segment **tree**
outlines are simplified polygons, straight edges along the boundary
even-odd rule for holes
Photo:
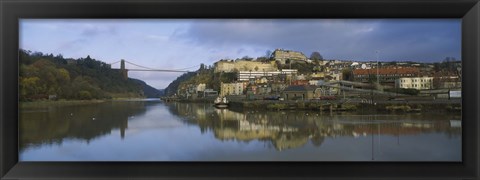
[[[270,59],[272,55],[272,51],[268,50],[264,53],[266,53],[265,56],[267,59]]]
[[[92,99],[91,93],[88,91],[82,90],[84,91],[79,91],[78,94],[78,98],[82,100],[87,100]]]
[[[57,80],[58,80],[60,84],[65,84],[69,82],[70,82],[70,75],[68,71],[66,69],[62,68],[60,69],[58,69],[56,74],[57,78]]]
[[[275,60],[275,63],[276,67],[280,70],[282,70],[282,66],[281,62],[277,60],[276,62]]]
[[[263,57],[259,57],[255,60],[257,61],[264,62],[268,62],[271,60],[269,58]]]
[[[310,59],[313,60],[324,60],[323,57],[319,52],[315,51],[311,53],[313,54],[310,55]]]
[[[254,59],[248,56],[244,56],[243,58],[242,56],[242,60],[251,61]]]
[[[206,69],[205,65],[202,63],[201,62],[199,70],[200,72]]]
[[[353,72],[351,68],[346,68],[342,70],[342,74],[343,80],[353,81],[354,79]]]
[[[292,63],[290,59],[286,59],[285,62],[287,64],[289,64],[289,69],[291,69],[291,63]]]
[[[25,99],[27,96],[36,95],[38,94],[39,89],[40,85],[38,84],[40,80],[38,77],[20,77],[19,85],[20,89],[20,93],[21,99]]]
[[[435,63],[434,64],[434,68],[433,68],[435,72],[437,72],[441,71],[441,64],[437,62]]]
[[[139,93],[142,87],[131,80],[125,81],[119,72],[112,70],[108,64],[94,59],[89,56],[85,58],[73,59],[76,63],[68,64],[66,59],[61,55],[53,56],[53,54],[45,54],[38,52],[33,53],[30,51],[20,50],[19,57],[20,66],[19,73],[19,92],[21,100],[34,100],[49,94],[56,94],[58,98],[71,99],[80,98],[78,92],[83,91],[89,92],[91,98],[105,98],[110,93],[122,96]],[[77,78],[83,76],[82,78]]]

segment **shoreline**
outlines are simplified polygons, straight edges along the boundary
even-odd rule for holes
[[[230,101],[230,108],[240,110],[249,110],[254,109],[271,111],[302,110],[340,112],[390,112],[397,113],[395,112],[413,113],[446,111],[453,112],[461,112],[461,103],[454,102],[442,103],[417,103],[413,102],[405,103],[391,103],[393,102],[372,104],[364,103],[356,103],[352,102],[344,103],[324,101]]]
[[[112,100],[60,100],[54,101],[44,100],[46,101],[41,101],[23,102],[19,102],[18,104],[18,108],[22,109],[23,108],[39,108],[43,107],[60,106],[66,106],[79,105],[94,104],[103,103]]]
[[[323,101],[283,101],[261,100],[255,100],[251,101],[247,100],[231,100],[228,109],[243,111],[241,110],[253,110],[276,111],[302,110],[313,111],[352,112],[381,112],[404,113],[413,113],[446,111],[453,112],[461,112],[462,107],[461,102],[450,101],[444,102],[413,102],[415,101],[407,102],[379,102],[374,104],[355,102],[347,102]],[[176,101],[182,103],[208,103],[213,104],[212,101],[204,99],[198,99],[192,100],[183,99]]]
[[[138,98],[123,98],[103,99],[83,100],[63,100],[65,99],[59,100],[51,100],[31,101],[26,102],[24,101],[19,101],[18,107],[21,108],[38,108],[56,106],[65,106],[80,105],[95,104],[108,102],[119,101],[127,101],[131,100],[136,101],[140,101],[148,99],[160,99],[158,98],[140,98],[136,97]]]

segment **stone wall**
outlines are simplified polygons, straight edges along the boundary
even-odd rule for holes
[[[276,71],[277,69],[273,64],[254,61],[248,61],[241,60],[237,61],[219,61],[214,64],[215,68],[214,72],[226,72],[245,71]]]

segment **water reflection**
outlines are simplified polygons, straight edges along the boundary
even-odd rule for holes
[[[121,103],[115,102],[108,102],[99,104],[79,105],[57,107],[31,108],[20,109],[19,121],[20,133],[20,149],[22,150],[31,146],[37,146],[45,144],[61,144],[64,139],[75,139],[84,140],[88,143],[97,137],[109,134],[115,129],[119,129],[121,138],[125,138],[125,131],[128,127],[129,120],[134,120],[133,116],[145,113],[147,104],[155,102],[137,101],[126,101]]]
[[[461,119],[460,115],[456,114],[397,114],[359,115],[350,113],[326,114],[320,112],[302,111],[261,112],[252,110],[241,112],[237,112],[226,109],[217,109],[213,108],[208,104],[194,104],[176,103],[170,105],[170,109],[173,113],[183,117],[186,122],[194,124],[198,124],[202,132],[213,131],[217,139],[222,140],[230,140],[247,141],[256,140],[269,141],[278,150],[290,149],[300,147],[304,145],[309,141],[315,146],[320,146],[326,137],[336,137],[340,136],[349,137],[354,137],[373,135],[389,135],[394,136],[411,135],[429,133],[444,133],[451,137],[457,138],[461,136],[461,130],[458,126],[452,127],[449,120],[454,119]]]
[[[174,160],[340,160],[461,160],[461,114],[440,113],[434,114],[380,114],[376,115],[343,113],[333,114],[310,111],[236,111],[225,109],[216,109],[211,104],[185,103],[164,103],[160,101],[114,101],[97,104],[20,109],[20,160]]]

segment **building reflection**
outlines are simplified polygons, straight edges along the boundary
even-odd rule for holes
[[[355,138],[373,135],[389,135],[398,137],[401,135],[413,135],[423,133],[445,133],[452,137],[457,137],[461,135],[461,128],[455,127],[451,127],[449,119],[461,119],[458,115],[444,116],[411,114],[403,115],[368,115],[342,114],[321,114],[320,112],[304,111],[288,111],[272,112],[246,111],[238,112],[226,109],[216,109],[208,104],[196,104],[174,103],[170,105],[170,110],[184,119],[186,123],[197,124],[203,133],[210,131],[214,134],[216,138],[222,141],[242,141],[247,142],[255,140],[267,142],[279,151],[289,149],[301,147],[305,145],[309,142],[315,146],[320,146],[326,138],[347,137],[351,137]]]

